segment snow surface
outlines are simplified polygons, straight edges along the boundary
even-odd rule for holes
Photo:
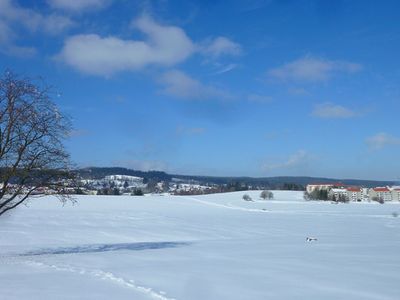
[[[191,299],[196,300],[247,299],[361,299],[400,299],[400,218],[391,214],[400,211],[399,203],[384,204],[368,203],[335,204],[303,201],[301,192],[274,192],[276,200],[259,200],[259,191],[248,192],[255,202],[242,201],[244,192],[198,196],[150,196],[146,197],[118,196],[78,196],[78,204],[62,207],[55,198],[49,197],[34,200],[28,207],[21,207],[0,220],[0,299]],[[318,241],[306,242],[306,237],[317,237]]]

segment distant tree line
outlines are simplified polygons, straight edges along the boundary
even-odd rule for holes
[[[192,181],[202,185],[210,184],[223,185],[229,185],[233,183],[238,182],[251,188],[261,190],[265,189],[276,190],[305,190],[305,186],[313,182],[331,182],[338,179],[311,177],[292,177],[288,176],[278,177],[266,177],[262,178],[244,177],[225,177],[203,176],[194,176],[174,174],[169,174],[162,171],[141,171],[118,167],[90,167],[77,170],[79,176],[84,179],[100,179],[106,176],[115,174],[142,177],[145,181],[148,180],[170,182],[174,178],[180,179],[184,181]],[[345,184],[353,186],[363,186],[368,187],[394,185],[397,183],[391,181],[380,181],[358,180],[340,180]]]
[[[119,189],[115,187],[104,187],[101,189],[97,190],[97,195],[119,195],[121,194]]]
[[[221,193],[232,192],[241,191],[245,191],[249,190],[249,186],[242,182],[236,181],[229,183],[225,185],[216,185],[214,184],[210,187],[206,189],[195,188],[187,189],[189,190],[178,189],[173,193],[176,195],[197,195],[206,194]]]
[[[301,191],[305,190],[305,187],[303,185],[294,183],[285,183],[283,184],[281,189],[284,190]]]
[[[97,191],[97,195],[112,195],[117,196],[121,195],[121,190],[115,187],[104,187],[98,190]],[[144,194],[143,190],[139,188],[136,189],[135,188],[131,194],[133,196],[143,196]]]

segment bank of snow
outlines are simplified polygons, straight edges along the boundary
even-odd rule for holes
[[[76,205],[63,207],[52,197],[41,199],[0,219],[0,279],[1,299],[214,299],[399,299],[400,261],[400,218],[393,217],[392,212],[400,212],[400,204],[355,203],[335,205],[328,203],[302,201],[302,192],[274,192],[275,200],[261,201],[258,192],[248,192],[255,202],[242,201],[243,192],[190,197],[176,196],[127,197],[121,196],[80,196]],[[317,237],[318,241],[310,243],[305,241],[307,236]]]

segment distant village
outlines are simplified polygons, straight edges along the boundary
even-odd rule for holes
[[[313,184],[308,184],[306,188],[305,198],[311,200],[329,200],[337,202],[351,202],[376,201],[382,203],[390,201],[400,201],[400,186],[391,186],[367,188],[355,186],[350,186],[340,183],[317,183]]]
[[[125,175],[108,175],[101,179],[83,179],[79,181],[79,188],[74,188],[75,191],[78,190],[77,194],[102,195],[127,195],[140,196],[146,193],[156,193],[160,194],[165,193],[182,195],[214,193],[219,191],[219,186],[215,184],[202,185],[194,181],[190,180],[185,181],[180,179],[174,178],[169,182],[165,181],[159,181],[147,180],[141,177]]]
[[[165,193],[177,195],[192,195],[239,191],[243,191],[251,189],[258,190],[266,188],[259,186],[249,186],[238,182],[234,182],[230,184],[216,184],[212,183],[202,184],[193,180],[186,180],[174,178],[170,181],[157,181],[147,180],[141,177],[124,175],[108,175],[101,179],[84,179],[80,180],[79,193],[97,195],[134,195],[138,196],[150,193],[156,193],[160,194]],[[308,200],[327,200],[337,202],[355,202],[376,201],[380,203],[394,201],[400,201],[400,186],[387,186],[370,188],[357,186],[351,186],[338,182],[334,183],[320,183],[308,184],[305,188],[304,197]]]
[[[100,179],[79,179],[76,186],[69,187],[70,193],[76,194],[99,195],[125,195],[140,196],[146,194],[162,194],[166,193],[174,195],[195,195],[219,193],[252,190],[264,190],[272,188],[265,185],[251,185],[239,180],[234,180],[228,183],[223,183],[203,182],[191,179],[173,178],[169,180],[150,179],[136,176],[126,175],[107,175]],[[304,186],[291,183],[283,183],[281,189],[304,191]]]
[[[126,175],[107,175],[100,179],[80,179],[72,184],[66,186],[67,192],[71,194],[96,195],[122,195],[141,196],[145,194],[153,194],[192,195],[219,193],[252,190],[268,190],[272,188],[262,185],[248,185],[237,180],[227,184],[206,183],[188,179],[173,178],[170,180],[151,180],[142,177]],[[400,186],[365,187],[349,185],[338,182],[331,183],[314,183],[303,186],[302,185],[285,183],[278,189],[285,190],[291,190],[304,191],[304,198],[307,200],[315,200],[332,201],[336,203],[343,202],[362,202],[375,201],[381,203],[395,201],[400,202]],[[52,194],[51,190],[43,188],[34,192],[37,194]]]

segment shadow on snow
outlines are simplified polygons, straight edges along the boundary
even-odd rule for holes
[[[125,250],[136,251],[156,249],[160,249],[180,247],[189,245],[191,243],[183,242],[140,242],[136,243],[129,243],[107,244],[102,244],[88,245],[73,247],[64,247],[49,249],[42,249],[40,250],[27,252],[23,254],[20,254],[20,256],[29,256],[59,254],[65,254],[88,253],[92,253],[114,251]]]

